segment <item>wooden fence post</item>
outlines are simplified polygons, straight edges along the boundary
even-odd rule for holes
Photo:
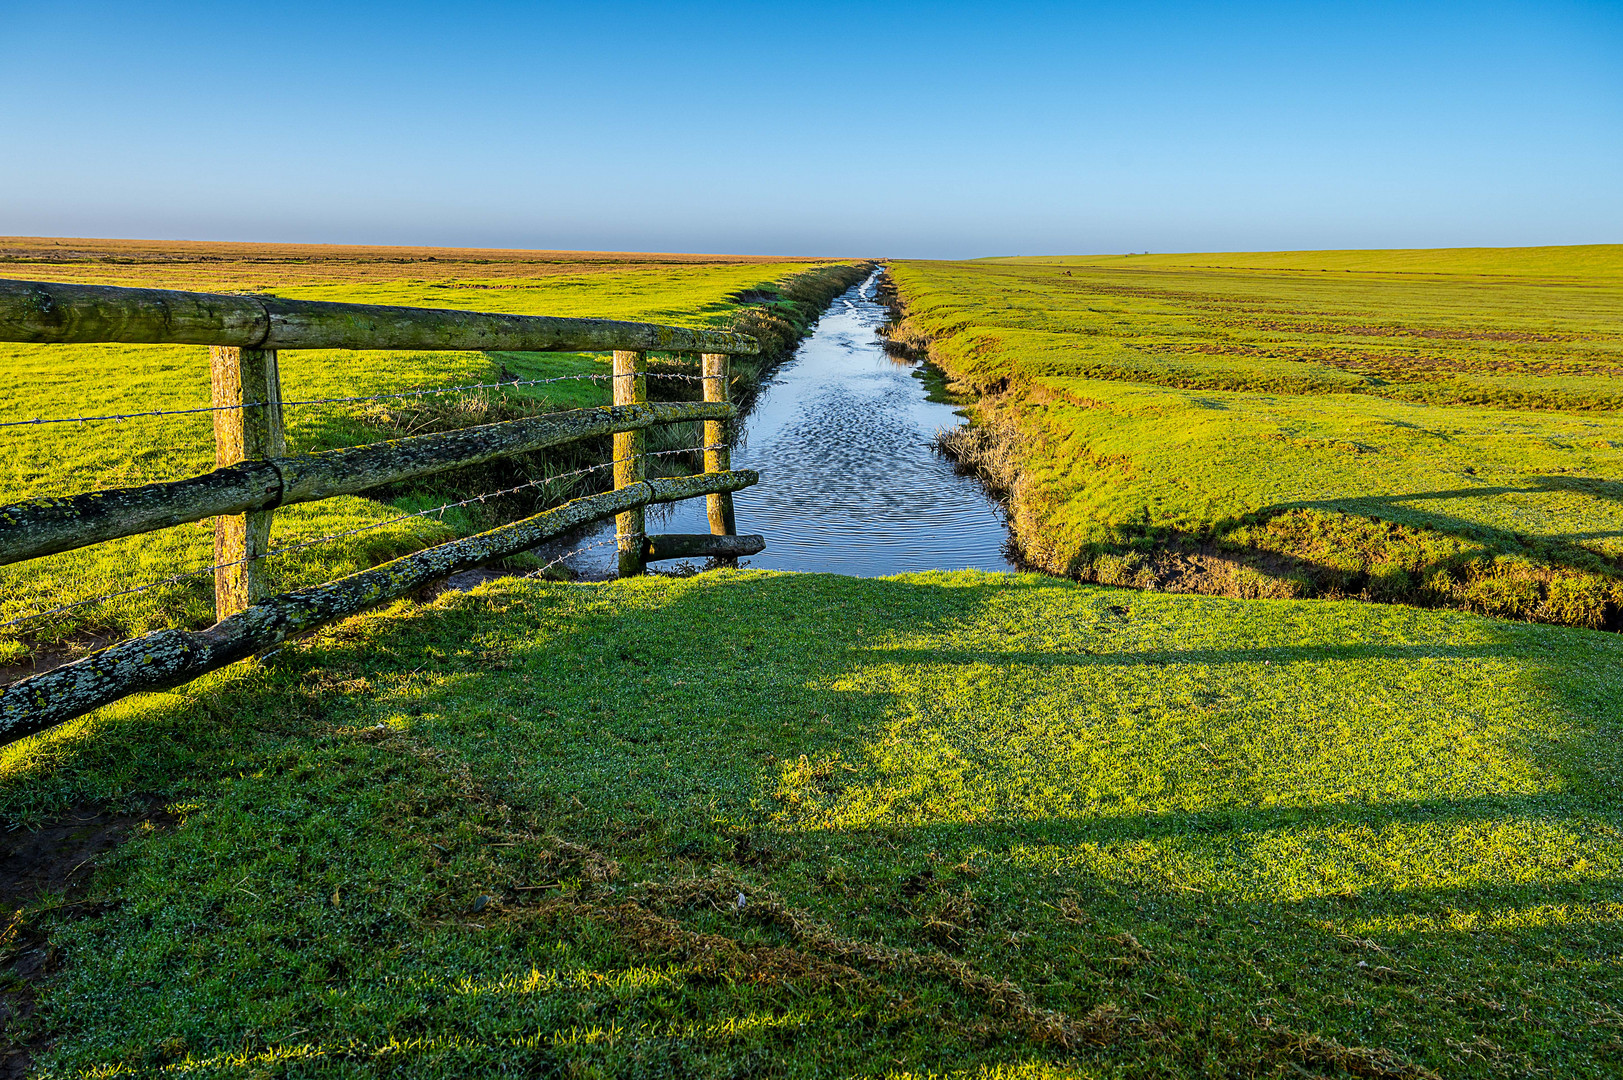
[[[244,462],[286,455],[276,351],[219,346],[211,348],[211,380],[217,467]],[[223,620],[268,596],[261,559],[268,547],[273,510],[262,510],[216,518],[214,562],[223,565],[215,570],[215,619]]]
[[[615,520],[618,552],[618,576],[622,578],[640,575],[644,572],[646,539],[644,507],[637,507],[617,515]],[[646,353],[641,351],[615,351],[613,355],[613,404],[618,405],[647,403]],[[614,485],[617,489],[645,480],[646,429],[615,433],[613,440]]]
[[[706,473],[730,472],[729,424],[722,420],[703,422],[704,468]],[[703,394],[705,402],[725,402],[729,401],[730,359],[729,354],[702,354]],[[736,536],[736,525],[732,493],[707,495],[707,513],[712,535]],[[736,559],[725,559],[730,563],[736,563]]]

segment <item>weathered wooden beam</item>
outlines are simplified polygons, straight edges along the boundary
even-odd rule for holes
[[[550,317],[284,299],[280,298],[0,279],[0,341],[39,343],[83,343],[106,342],[215,345],[260,349],[391,349],[573,351],[623,350],[734,353],[758,353],[754,338],[732,333],[612,320]]]
[[[647,536],[643,560],[648,561],[688,558],[713,558],[734,559],[759,553],[767,545],[762,535],[659,534]]]
[[[730,425],[724,420],[706,421],[703,428],[704,454],[704,468],[706,472],[725,472],[730,470]],[[729,402],[730,360],[727,354],[712,353],[702,355],[703,387],[704,400],[711,402]],[[731,493],[719,493],[707,497],[707,515],[712,535],[736,535],[735,511]]]
[[[349,494],[582,439],[661,423],[706,420],[732,415],[732,407],[700,402],[666,402],[581,410],[323,452],[234,465],[184,480],[90,493],[64,498],[46,498],[0,507],[0,565],[33,558],[218,515],[232,515]]]
[[[644,570],[642,554],[645,541],[645,513],[640,505],[616,515],[616,528],[619,578],[640,575]],[[616,405],[634,405],[647,402],[647,361],[645,353],[636,351],[615,351],[613,358],[613,400]],[[613,441],[613,483],[618,488],[642,482],[645,477],[646,432],[641,429],[615,433]]]
[[[282,490],[282,476],[272,462],[250,462],[184,480],[56,498],[40,498],[0,508],[0,564],[15,562],[223,514],[235,514],[279,504]]]
[[[211,382],[217,466],[228,467],[246,461],[257,461],[280,457],[286,453],[277,358],[275,351],[218,346],[211,348]],[[216,518],[214,543],[216,620],[222,619],[244,609],[269,594],[261,559],[269,547],[273,510],[259,509],[236,515],[222,515]]]
[[[170,688],[274,646],[294,634],[349,616],[458,572],[531,548],[544,540],[634,506],[692,498],[718,490],[738,490],[759,480],[755,472],[740,471],[649,481],[573,501],[515,523],[409,555],[339,580],[264,600],[201,631],[163,630],[117,644],[63,667],[0,687],[0,744],[33,735],[136,692]]]

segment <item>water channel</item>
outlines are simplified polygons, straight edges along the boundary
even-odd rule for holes
[[[867,577],[932,569],[1016,570],[1003,553],[1007,534],[1003,513],[974,477],[956,475],[952,463],[931,447],[935,432],[962,422],[952,406],[930,401],[916,364],[887,355],[878,332],[888,315],[876,297],[879,271],[835,300],[792,356],[773,371],[748,412],[732,452],[733,468],[759,470],[761,483],[734,495],[738,533],[765,535],[767,550],[739,562],[741,566],[779,570],[829,572]],[[708,533],[703,498],[648,510],[649,533]],[[613,576],[612,521],[573,543],[586,549],[567,561],[583,577]]]

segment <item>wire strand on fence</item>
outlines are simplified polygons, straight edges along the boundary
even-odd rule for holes
[[[93,416],[38,418],[27,420],[0,422],[0,427],[37,426],[37,425],[113,421],[121,422],[125,420],[147,417],[207,413],[237,409],[257,407],[265,403],[256,402],[239,405],[223,406],[213,406],[167,410],[154,410],[124,414],[112,414]]]
[[[633,459],[616,459],[567,472],[551,475],[503,490],[486,493],[424,510],[401,515],[375,523],[311,540],[268,550],[262,555],[212,566],[206,569],[221,568],[300,550],[382,528],[404,521],[437,514],[442,518],[445,511],[504,497],[598,471]],[[643,456],[649,457],[702,452],[720,446],[711,446],[651,452]]]
[[[569,381],[590,380],[594,381],[633,377],[633,374],[584,373],[538,379],[518,379],[490,384],[482,383],[383,394],[313,399],[285,400],[278,403],[281,407],[355,403],[437,395],[469,391],[541,385]],[[45,418],[0,422],[0,428],[76,423],[115,422],[147,417],[198,414],[261,407],[267,402],[251,402],[242,404],[142,411],[123,414]],[[670,372],[646,372],[647,377],[703,381],[707,376],[695,374]]]
[[[573,550],[557,556],[538,568],[519,576],[526,578],[537,578],[554,567],[588,551],[608,546],[618,546],[618,537],[611,537],[578,547]]]
[[[446,511],[488,501],[601,470],[634,459],[611,460],[568,472],[548,476],[509,488],[386,519],[382,521],[293,544],[270,549],[259,555],[205,566],[141,585],[33,613],[0,623],[0,629],[38,620],[79,608],[181,582],[214,571],[290,553],[383,528],[400,522],[438,514],[442,518]],[[642,456],[655,457],[698,453],[721,448],[720,444],[651,452]]]

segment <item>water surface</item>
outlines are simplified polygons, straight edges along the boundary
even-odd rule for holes
[[[931,569],[1017,569],[1003,554],[1007,532],[1002,512],[976,479],[955,474],[952,464],[930,446],[935,432],[962,422],[952,406],[929,401],[915,364],[887,355],[878,334],[887,312],[875,298],[878,272],[834,301],[792,357],[777,368],[756,398],[732,451],[733,468],[758,470],[761,483],[734,495],[738,533],[765,535],[767,548],[739,565],[779,570],[831,572],[865,577]],[[647,510],[649,533],[709,533],[703,498]],[[571,566],[590,577],[613,571],[613,547],[603,543],[568,560]],[[573,543],[577,547],[612,537],[612,521]]]

